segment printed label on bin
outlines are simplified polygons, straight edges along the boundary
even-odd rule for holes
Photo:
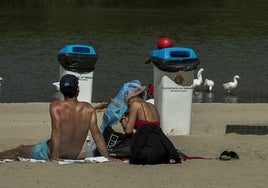
[[[181,86],[177,87],[162,87],[163,90],[170,90],[170,92],[186,92],[190,89],[192,89],[192,87],[190,86]]]
[[[78,76],[78,79],[81,80],[86,80],[93,79],[93,77],[91,76]]]

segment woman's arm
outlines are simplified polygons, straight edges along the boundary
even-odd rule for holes
[[[124,117],[123,115],[122,119],[121,124],[125,133],[128,134],[132,134],[133,132],[133,131],[137,117],[138,113],[138,110],[140,106],[140,104],[136,102],[133,102],[130,106],[129,116],[128,117]]]

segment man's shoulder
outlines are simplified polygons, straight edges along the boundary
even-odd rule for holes
[[[77,102],[81,105],[88,106],[89,107],[93,107],[90,103],[83,101],[82,101]]]
[[[81,101],[77,103],[79,104],[78,105],[82,107],[87,110],[91,110],[92,111],[96,109],[90,104],[90,103],[82,101]]]
[[[64,102],[65,101],[56,100],[54,102],[53,100],[50,104],[50,106],[54,107],[55,106],[59,106],[63,104]]]

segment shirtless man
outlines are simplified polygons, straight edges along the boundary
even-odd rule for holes
[[[57,101],[51,102],[50,107],[51,124],[52,126],[51,137],[48,141],[40,142],[35,145],[21,145],[14,149],[0,152],[0,159],[14,159],[18,157],[39,159],[40,160],[44,160],[59,161],[65,159],[76,159],[82,156],[80,153],[86,138],[89,130],[101,154],[110,160],[112,159],[107,151],[104,139],[98,128],[97,123],[96,111],[93,106],[86,102],[79,102],[77,98],[79,91],[78,82],[78,78],[72,75],[67,74],[62,77],[60,81],[60,90],[64,96],[65,100],[63,101]]]

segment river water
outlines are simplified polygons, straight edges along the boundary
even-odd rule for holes
[[[18,0],[9,2],[1,2],[0,15],[0,76],[4,79],[1,83],[0,92],[0,103],[25,102],[48,102],[58,98],[58,93],[51,83],[59,80],[59,64],[57,60],[57,54],[60,49],[69,44],[84,44],[93,46],[99,56],[94,72],[93,87],[93,102],[108,101],[116,95],[124,82],[137,79],[146,85],[153,82],[153,64],[143,64],[149,57],[151,51],[156,49],[156,43],[159,38],[165,36],[172,38],[175,46],[193,48],[198,56],[201,62],[198,68],[204,68],[203,78],[214,79],[215,85],[213,93],[207,93],[200,88],[193,96],[193,102],[259,103],[268,103],[268,23],[268,1],[263,0],[251,1],[247,0],[211,1],[179,1],[175,3],[171,1],[157,1],[157,3],[136,3],[132,7],[130,3],[123,4],[116,3],[112,5],[107,0],[100,3],[81,1],[68,1],[43,4],[38,1],[28,1],[25,5]],[[232,95],[226,94],[223,89],[222,83],[232,80],[237,73],[241,78],[238,87]]]

